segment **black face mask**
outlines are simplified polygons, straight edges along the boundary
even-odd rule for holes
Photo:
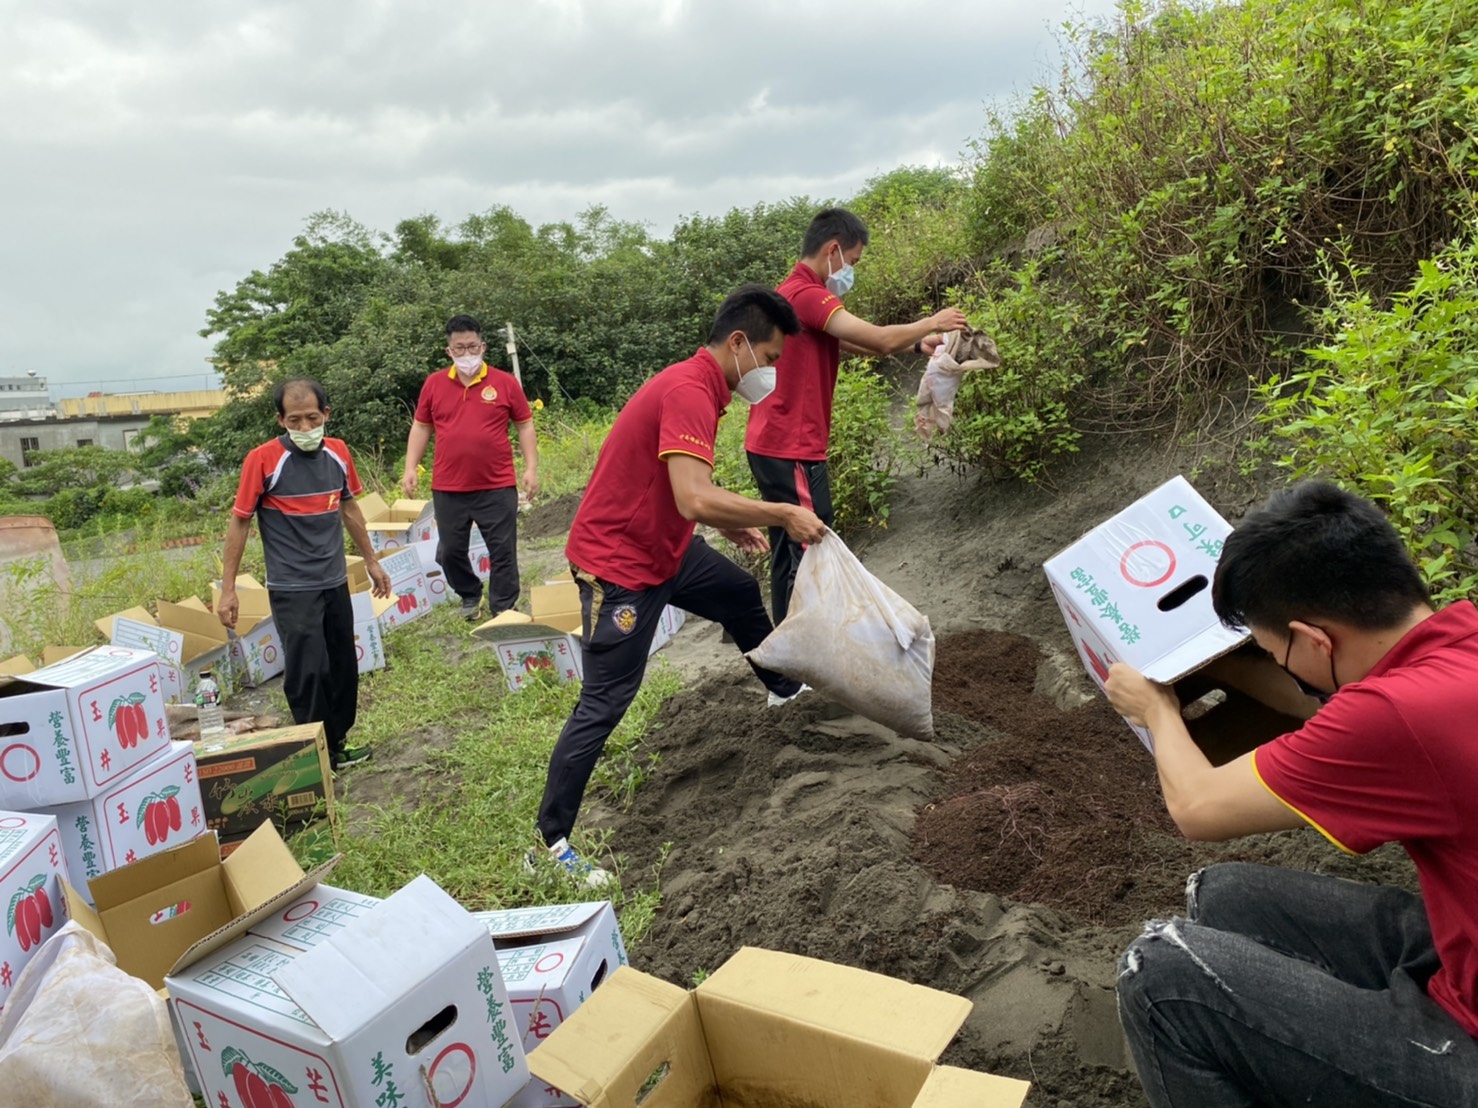
[[[1288,663],[1294,638],[1290,632],[1288,643],[1284,658],[1279,665],[1295,682],[1299,688],[1305,695],[1318,700],[1321,704],[1329,701],[1333,694],[1313,686],[1297,675],[1289,668]],[[1331,679],[1334,690],[1338,692],[1339,684],[1334,673],[1332,651],[1330,657]]]

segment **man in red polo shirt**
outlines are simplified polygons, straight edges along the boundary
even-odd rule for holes
[[[745,551],[762,552],[767,545],[759,527],[777,528],[803,544],[822,540],[826,527],[814,513],[798,506],[752,500],[714,486],[711,477],[719,418],[734,395],[753,405],[767,403],[776,379],[775,361],[799,325],[786,299],[761,285],[743,285],[719,307],[706,347],[649,379],[622,409],[603,447],[571,529],[566,551],[582,600],[584,678],[580,698],[553,751],[538,819],[539,832],[557,863],[590,886],[603,884],[608,874],[582,860],[568,844],[587,782],[607,739],[638,691],[662,610],[669,603],[722,625],[743,653],[757,647],[772,630],[755,578],[694,536],[695,523],[710,525]],[[803,686],[770,671],[751,666],[777,705],[795,696]]]
[[[950,307],[921,322],[878,327],[847,312],[840,301],[853,284],[853,270],[868,242],[868,231],[859,217],[842,208],[828,208],[816,214],[804,237],[801,258],[777,290],[792,304],[803,331],[786,344],[774,397],[767,404],[751,408],[745,442],[750,466],[761,495],[766,501],[805,505],[830,526],[833,516],[827,463],[832,404],[842,352],[883,357],[909,350],[931,354],[940,340],[938,333],[962,328],[968,322],[962,311]],[[783,620],[803,549],[780,529],[771,529],[771,606],[776,624]]]
[[[482,588],[468,556],[471,528],[475,523],[489,554],[488,606],[490,617],[515,606],[520,590],[516,543],[517,485],[508,426],[515,425],[524,462],[523,489],[530,502],[537,495],[537,441],[530,407],[516,377],[483,361],[486,347],[478,320],[462,313],[447,322],[447,353],[454,364],[429,376],[423,385],[408,441],[401,485],[406,496],[414,496],[418,486],[417,468],[434,433],[436,442],[432,476],[433,503],[439,532],[438,559],[450,587],[462,598],[462,614],[471,621],[477,618]]]
[[[1478,613],[1467,600],[1433,612],[1427,587],[1392,525],[1374,504],[1325,483],[1307,482],[1280,493],[1244,519],[1225,543],[1213,583],[1213,603],[1224,624],[1246,628],[1275,662],[1326,702],[1306,724],[1225,765],[1213,767],[1187,733],[1175,694],[1120,663],[1111,668],[1106,690],[1116,710],[1153,734],[1155,759],[1169,814],[1190,839],[1223,840],[1254,833],[1312,827],[1344,851],[1362,853],[1396,841],[1414,861],[1422,894],[1272,867],[1224,863],[1195,874],[1187,886],[1187,918],[1150,923],[1120,961],[1119,1010],[1149,1102],[1157,1108],[1311,1104],[1349,1106],[1478,1104],[1478,756]]]

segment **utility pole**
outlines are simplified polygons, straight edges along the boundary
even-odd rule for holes
[[[522,381],[516,341],[512,322],[508,321],[505,325],[507,339],[506,350],[511,360],[513,375],[522,387]]]

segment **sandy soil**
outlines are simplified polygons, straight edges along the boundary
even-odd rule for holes
[[[626,864],[643,870],[671,849],[662,876],[664,907],[651,935],[632,954],[637,967],[684,985],[744,945],[760,945],[853,964],[967,996],[976,1006],[946,1060],[1034,1081],[1031,1106],[1105,1108],[1145,1104],[1126,1057],[1112,990],[1116,957],[1146,919],[1180,910],[1186,876],[1200,865],[1233,857],[1412,885],[1414,876],[1403,854],[1387,850],[1360,860],[1342,856],[1311,831],[1210,846],[1186,843],[1165,818],[1150,757],[1083,676],[1040,568],[1045,557],[1190,463],[1172,452],[1118,450],[1083,456],[1052,492],[963,480],[939,468],[902,482],[890,527],[855,544],[872,571],[931,617],[940,639],[934,689],[937,737],[931,744],[907,739],[808,695],[780,709],[766,709],[762,689],[713,625],[692,621],[665,651],[689,684],[667,707],[651,740],[662,759],[627,813],[588,811],[585,818],[609,827]],[[1232,520],[1259,496],[1256,489],[1211,473],[1196,480],[1204,494]]]

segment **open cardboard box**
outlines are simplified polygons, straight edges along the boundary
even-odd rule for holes
[[[693,1108],[769,1104],[830,1108],[1020,1108],[1029,1089],[1028,1082],[937,1065],[936,1059],[958,1030],[972,1006],[969,1000],[873,973],[780,952],[744,947],[691,993],[628,967],[619,970],[529,1056],[530,1072],[589,1108]]]
[[[236,628],[228,636],[233,661],[247,687],[254,687],[284,672],[285,662],[282,646],[272,613],[267,589],[250,574],[237,574],[236,585],[239,608]],[[212,585],[212,612],[219,611],[222,584],[215,581]]]
[[[434,516],[431,500],[400,499],[389,505],[378,493],[371,492],[357,498],[356,502],[364,516],[372,547],[377,552],[403,548],[415,539],[415,532],[425,531]]]
[[[1226,629],[1211,607],[1211,585],[1223,544],[1233,528],[1181,477],[1175,477],[1092,530],[1047,561],[1043,567],[1085,669],[1101,689],[1114,662],[1124,661],[1152,680],[1173,686],[1183,705],[1203,708],[1186,722],[1192,736],[1215,764],[1225,763],[1283,732],[1296,729],[1318,706],[1298,691],[1297,684],[1257,647],[1245,631]],[[1130,724],[1144,745],[1154,751],[1149,731]]]
[[[17,655],[0,662],[0,675],[22,675],[32,672],[36,667],[23,655]]]
[[[223,863],[215,832],[206,832],[187,843],[104,874],[88,882],[95,908],[70,885],[62,888],[70,915],[112,949],[120,969],[161,989],[165,975],[182,970],[245,933],[249,927],[297,898],[336,866],[338,854],[305,874],[271,823],[264,823]]]
[[[113,644],[151,650],[180,671],[181,700],[190,699],[202,672],[210,670],[223,696],[236,692],[240,676],[231,653],[230,634],[204,602],[193,596],[178,602],[157,601],[157,617],[140,606],[99,618],[94,624]]]
[[[285,927],[262,926],[168,976],[168,992],[208,1104],[231,1103],[243,1079],[280,1088],[271,1103],[332,1103],[357,1108],[394,1104],[407,1108],[460,1105],[503,1105],[528,1081],[528,1070],[512,1021],[492,942],[486,930],[427,877],[421,876],[368,911],[356,912],[342,895],[333,898],[351,914],[337,913],[320,928],[301,924],[316,913],[317,895],[279,914]]]

